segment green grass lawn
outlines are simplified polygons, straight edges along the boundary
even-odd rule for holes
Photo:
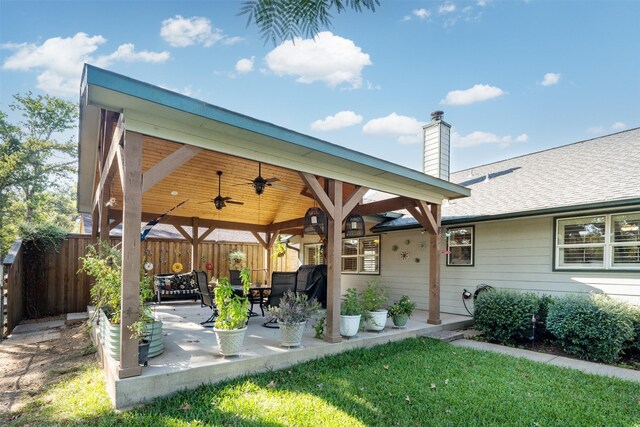
[[[14,421],[14,425],[54,425],[201,426],[205,425],[236,426],[427,426],[640,426],[640,384],[584,374],[577,371],[544,365],[503,355],[460,348],[428,339],[411,339],[405,341],[351,352],[302,364],[287,370],[270,372],[176,394],[147,406],[120,413],[111,410],[103,387],[102,372],[94,365],[73,378],[46,391]]]

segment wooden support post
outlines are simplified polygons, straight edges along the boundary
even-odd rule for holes
[[[341,265],[342,216],[343,204],[343,186],[341,181],[329,180],[329,187],[328,196],[334,208],[333,212],[329,215],[327,235],[326,253],[327,267],[327,329],[325,335],[325,341],[332,343],[341,342],[340,327]]]
[[[139,312],[140,306],[139,299],[141,248],[140,238],[142,195],[142,135],[134,133],[126,132],[123,159],[123,222],[122,245],[122,265],[121,314],[120,363],[118,378],[124,378],[141,375],[141,368],[138,364],[138,345],[137,340],[130,339],[131,333],[128,327],[139,319]]]
[[[199,242],[200,244],[199,235],[199,217],[192,217],[192,242],[191,265],[191,270],[199,270],[201,266],[200,267],[199,252]]]
[[[98,207],[100,213],[99,234],[100,241],[108,241],[110,233],[109,222],[109,207],[105,205],[111,196],[110,193],[110,186],[105,186],[99,198],[100,205]]]
[[[93,210],[92,215],[92,221],[91,240],[91,244],[95,244],[98,242],[99,218],[99,212],[96,206]]]
[[[436,225],[436,229],[434,234],[430,234],[429,270],[429,310],[427,323],[437,325],[442,323],[440,316],[440,265],[441,249],[440,245],[441,239],[440,229],[441,221],[441,206],[436,204],[431,204],[431,213]]]

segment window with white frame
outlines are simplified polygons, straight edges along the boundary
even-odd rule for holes
[[[342,240],[341,259],[341,272],[353,274],[379,274],[380,268],[380,236],[369,236],[369,237],[345,239]]]
[[[640,212],[602,214],[572,218],[556,218],[556,228],[555,269],[640,269]]]
[[[470,226],[464,227],[448,228],[446,233],[447,239],[447,266],[474,266],[474,227]]]
[[[320,242],[315,244],[304,244],[304,265],[319,265],[324,264],[324,255],[323,246]]]

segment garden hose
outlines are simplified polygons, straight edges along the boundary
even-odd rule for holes
[[[474,303],[480,293],[494,288],[491,285],[481,284],[477,286],[476,291],[472,294],[466,289],[463,290],[462,297],[463,304],[467,312],[472,316],[474,315],[468,308],[466,304],[466,300],[470,298],[473,294]]]

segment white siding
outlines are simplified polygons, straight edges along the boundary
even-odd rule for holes
[[[473,292],[479,284],[485,284],[500,288],[507,288],[553,295],[562,295],[568,293],[604,292],[616,298],[640,305],[640,273],[606,272],[552,272],[553,234],[553,217],[542,217],[475,223],[475,265],[471,267],[461,266],[454,267],[446,266],[446,255],[441,255],[441,312],[466,315],[462,300],[463,288]],[[428,308],[429,234],[421,234],[420,230],[387,232],[381,235],[381,281],[389,285],[391,289],[391,302],[404,294],[409,295],[423,311]],[[342,292],[351,286],[361,290],[373,276],[343,274],[342,279]],[[403,261],[399,255],[405,250],[409,252],[409,258]],[[397,251],[391,250],[394,245],[399,246]],[[469,299],[468,304],[471,310],[473,302]],[[416,263],[414,258],[419,258],[420,262]]]

